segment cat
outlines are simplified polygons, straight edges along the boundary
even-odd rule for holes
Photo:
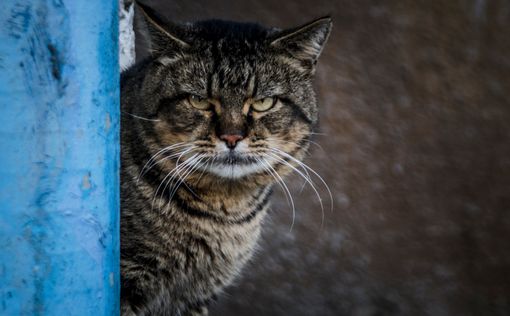
[[[282,30],[263,27],[257,24],[211,20],[182,25],[165,23],[149,8],[141,6],[140,10],[146,20],[151,40],[151,56],[123,72],[121,82],[121,252],[121,315],[206,315],[208,302],[234,279],[253,254],[269,204],[269,198],[273,184],[292,171],[307,152],[309,140],[318,118],[318,109],[312,83],[317,61],[333,26],[330,17],[320,18],[297,28]]]

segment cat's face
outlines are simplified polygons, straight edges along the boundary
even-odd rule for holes
[[[237,179],[254,174],[275,174],[279,167],[288,164],[295,165],[294,159],[301,159],[305,153],[313,127],[317,120],[317,107],[311,81],[316,61],[332,25],[329,19],[321,19],[299,29],[280,32],[266,29],[256,25],[214,21],[203,22],[179,28],[163,27],[151,17],[147,16],[150,29],[158,44],[153,61],[148,64],[148,72],[142,87],[143,102],[136,111],[153,120],[145,123],[159,150],[173,145],[169,152],[194,171],[201,171],[223,178]]]

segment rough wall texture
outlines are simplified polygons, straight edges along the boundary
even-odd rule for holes
[[[217,18],[259,22],[280,27],[294,26],[324,14],[332,14],[336,26],[319,63],[316,84],[321,104],[321,134],[315,139],[323,148],[315,148],[307,161],[330,185],[334,196],[335,210],[325,212],[325,223],[321,229],[321,212],[312,190],[299,191],[302,183],[297,177],[290,179],[298,206],[296,224],[290,233],[291,213],[281,193],[273,198],[273,211],[265,229],[260,251],[237,284],[226,291],[212,309],[212,315],[508,315],[510,311],[510,85],[510,3],[504,0],[384,1],[305,1],[283,2],[270,0],[234,1],[169,1],[146,1],[175,21]]]
[[[105,3],[101,0],[77,1],[22,0],[2,1],[0,12],[0,315],[10,316],[21,315],[75,316],[114,315],[119,311],[119,151],[119,86],[117,8],[116,2]]]

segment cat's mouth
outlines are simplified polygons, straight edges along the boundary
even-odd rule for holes
[[[207,166],[207,170],[216,175],[225,178],[240,178],[263,170],[263,166],[260,158],[251,154],[236,152],[238,151],[231,151],[218,154],[214,159],[214,162]]]
[[[253,164],[258,162],[256,158],[251,156],[247,156],[246,154],[241,154],[234,151],[228,152],[230,153],[219,155],[219,156],[216,160],[217,164],[229,166],[242,165],[248,165]]]

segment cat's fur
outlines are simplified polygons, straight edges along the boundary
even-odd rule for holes
[[[207,302],[233,280],[253,253],[268,206],[268,198],[277,174],[283,175],[293,170],[275,155],[293,165],[292,157],[299,160],[305,155],[310,134],[317,120],[317,108],[312,82],[315,64],[331,29],[330,18],[318,19],[302,27],[284,31],[269,29],[253,24],[218,21],[207,21],[181,26],[164,24],[146,7],[144,12],[152,39],[152,56],[123,74],[121,86],[122,119],[121,218],[121,299],[123,315],[199,315],[207,313]],[[276,97],[278,102],[267,112],[256,112],[246,107],[246,99],[258,99],[264,97]],[[214,110],[199,110],[192,107],[187,99],[189,95],[203,96],[215,103]],[[232,151],[218,137],[224,134],[238,134],[245,138]],[[182,166],[180,176],[167,177],[177,165]],[[159,154],[160,149],[178,143],[182,144]],[[270,150],[275,147],[283,153]]]

